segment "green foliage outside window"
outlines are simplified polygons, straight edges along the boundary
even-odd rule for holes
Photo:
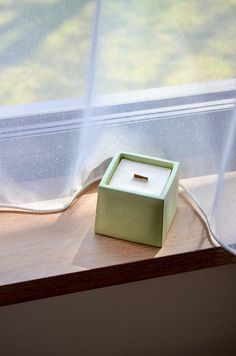
[[[98,93],[110,93],[212,80],[227,79],[235,76],[236,29],[235,25],[236,11],[236,0],[208,0],[204,1],[192,0],[108,0],[103,0],[102,5],[98,60],[97,64],[96,89]],[[87,72],[88,58],[95,4],[95,0],[20,0],[0,0],[0,105],[8,105],[78,97],[84,93]]]

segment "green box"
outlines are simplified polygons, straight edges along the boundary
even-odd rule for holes
[[[96,233],[130,241],[161,247],[164,241],[170,226],[176,213],[178,196],[178,177],[179,163],[130,153],[120,152],[113,158],[100,183],[98,189],[97,208],[96,212],[95,229]],[[109,186],[112,177],[122,159],[150,164],[161,167],[170,168],[171,172],[161,194],[159,195],[146,193],[134,192],[130,190],[117,188]]]

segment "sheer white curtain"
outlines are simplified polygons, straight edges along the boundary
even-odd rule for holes
[[[235,254],[236,208],[235,115],[233,111],[235,92],[235,33],[234,21],[236,13],[236,2],[204,1],[204,12],[200,1],[194,0],[144,1],[91,1],[4,1],[0,2],[2,15],[0,57],[1,81],[0,98],[1,102],[0,129],[0,203],[2,209],[21,209],[43,212],[65,209],[86,185],[103,174],[111,156],[119,150],[135,152],[179,161],[181,169],[181,184],[192,196],[203,211],[218,242]]]

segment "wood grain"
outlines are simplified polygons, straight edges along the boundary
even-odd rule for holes
[[[13,213],[0,213],[1,230],[0,235],[0,305],[15,303],[112,285],[161,276],[230,263],[236,262],[236,258],[221,248],[212,248],[208,238],[208,233],[202,221],[182,195],[180,195],[177,213],[165,243],[161,249],[149,246],[124,241],[94,234],[94,222],[97,194],[95,186],[79,198],[72,207],[63,213],[44,215]]]

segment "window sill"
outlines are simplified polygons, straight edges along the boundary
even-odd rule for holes
[[[130,282],[228,264],[236,262],[236,257],[219,247],[212,247],[208,238],[208,233],[202,221],[185,199],[184,195],[180,195],[179,204],[176,217],[162,249],[132,243],[93,234],[96,203],[96,185],[79,198],[73,206],[63,213],[46,215],[40,215],[4,212],[0,214],[1,231],[0,238],[0,305],[7,305],[82,291]],[[208,177],[200,178],[202,183],[203,178],[207,183]],[[195,185],[198,178],[194,178]]]

